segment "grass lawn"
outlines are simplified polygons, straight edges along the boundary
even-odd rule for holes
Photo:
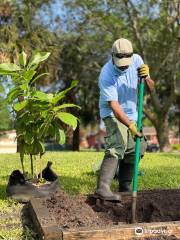
[[[43,158],[43,168],[48,160],[53,161],[53,170],[59,175],[61,188],[63,189],[71,194],[77,194],[79,193],[84,194],[91,193],[94,191],[96,184],[96,178],[92,170],[93,166],[97,164],[99,160],[101,160],[103,156],[103,152],[62,152],[58,153],[52,152],[47,152]],[[30,240],[35,239],[34,234],[31,230],[22,223],[21,214],[22,204],[18,204],[6,198],[6,185],[8,180],[8,176],[13,170],[21,168],[18,154],[1,154],[0,157],[0,239],[14,240],[25,239]],[[172,188],[180,188],[180,154],[176,153],[147,153],[146,155],[140,164],[140,170],[144,171],[145,175],[139,178],[139,189]],[[25,164],[29,172],[30,170],[30,162],[26,159]],[[113,186],[114,190],[118,185],[114,181]],[[39,161],[37,161],[39,166]]]

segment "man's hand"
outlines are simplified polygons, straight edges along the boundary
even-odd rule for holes
[[[141,137],[142,137],[142,134],[139,132],[135,123],[131,123],[129,126],[130,131],[134,139],[136,136]]]
[[[154,88],[154,81],[150,78],[149,73],[149,69],[148,65],[144,64],[143,63],[140,67],[139,69],[138,67],[138,75],[140,78],[144,78],[145,80],[146,86],[147,86],[149,91],[152,91]]]
[[[149,76],[149,69],[148,65],[144,64],[142,64],[138,69],[138,76],[142,78],[145,78]]]

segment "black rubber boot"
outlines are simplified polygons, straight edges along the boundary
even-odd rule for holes
[[[47,165],[42,171],[42,178],[43,178],[47,181],[52,182],[58,179],[58,177],[56,173],[51,169],[52,163],[51,161],[48,161]],[[40,172],[38,175],[38,179],[39,178],[41,177]]]
[[[41,186],[35,186],[33,183],[26,180],[25,179],[22,173],[18,170],[14,170],[11,174],[9,178],[8,184],[6,190],[8,198],[9,197],[16,201],[25,203],[26,202],[33,198],[37,198],[48,197],[53,194],[58,190],[58,179],[52,183],[48,184],[45,184]]]
[[[132,191],[131,186],[130,187],[132,181],[133,175],[134,165],[132,164],[126,163],[123,161],[120,162],[119,173],[119,179],[118,177],[119,183],[119,192],[130,192]]]
[[[121,196],[117,194],[115,194],[111,191],[110,186],[114,176],[118,163],[118,159],[117,159],[113,157],[105,157],[103,160],[100,170],[97,183],[96,195],[98,195],[101,199],[109,201],[121,201]]]

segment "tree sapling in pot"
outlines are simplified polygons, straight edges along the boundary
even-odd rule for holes
[[[45,141],[48,136],[54,139],[60,144],[65,144],[65,133],[63,127],[64,123],[71,126],[75,130],[77,126],[78,118],[68,112],[65,112],[65,109],[73,107],[80,108],[79,106],[71,103],[67,103],[59,104],[68,92],[77,85],[77,81],[73,81],[70,86],[70,87],[60,92],[54,93],[46,93],[36,88],[36,81],[49,73],[44,73],[38,74],[37,70],[40,63],[46,60],[50,54],[49,52],[35,52],[28,60],[26,53],[22,52],[18,58],[17,64],[11,63],[4,63],[0,64],[0,75],[10,76],[13,83],[11,88],[7,96],[7,101],[12,107],[13,111],[15,114],[15,125],[17,137],[18,149],[23,173],[25,176],[24,159],[25,154],[29,156],[31,165],[31,176],[34,177],[34,160],[39,156],[40,160],[45,151]]]

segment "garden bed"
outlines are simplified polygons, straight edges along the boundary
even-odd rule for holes
[[[103,202],[97,201],[91,196],[87,197],[81,195],[71,196],[63,192],[57,192],[55,195],[45,199],[33,199],[30,203],[30,210],[33,221],[42,239],[61,239],[65,240],[94,239],[110,239],[115,240],[122,239],[126,240],[139,239],[155,240],[166,239],[180,239],[180,190],[150,190],[148,191],[142,191],[138,193],[137,208],[137,224],[130,224],[131,220],[131,196],[126,194],[123,195],[122,200],[123,207],[119,204],[108,202]]]

